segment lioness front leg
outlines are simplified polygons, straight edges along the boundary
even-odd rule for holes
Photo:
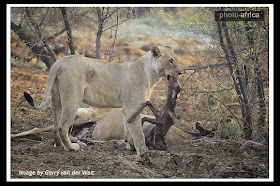
[[[148,150],[146,146],[145,139],[143,132],[140,116],[139,114],[135,119],[130,122],[132,123],[125,122],[125,126],[128,130],[129,134],[125,134],[125,136],[127,136],[131,135],[136,150],[137,156],[139,156],[144,153],[144,152]],[[131,110],[127,111],[129,112],[123,111],[123,115],[124,121],[127,121],[134,112],[131,112]]]

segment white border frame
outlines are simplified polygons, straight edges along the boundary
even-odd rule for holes
[[[171,182],[194,181],[205,182],[210,181],[223,182],[221,181],[238,182],[242,181],[245,182],[250,182],[255,181],[259,182],[264,181],[274,181],[274,78],[274,11],[274,4],[72,4],[62,4],[64,5],[56,4],[7,4],[6,7],[7,17],[6,24],[6,40],[6,47],[7,51],[6,55],[7,59],[6,64],[6,77],[7,81],[6,88],[7,92],[6,93],[7,97],[6,102],[7,119],[6,128],[6,143],[6,180],[15,182],[32,181],[46,181],[50,182],[65,181],[69,182],[74,181],[93,181],[104,182],[113,181],[117,182],[136,181],[140,181],[149,182],[153,181],[162,182],[170,181]],[[10,9],[13,7],[62,7],[60,6],[67,7],[268,7],[269,9],[269,70],[269,115],[269,178],[267,179],[200,179],[91,179],[87,178],[75,179],[68,178],[56,179],[47,178],[37,179],[33,179],[11,178],[11,160],[10,156],[11,144],[10,133],[11,135],[11,117],[10,113],[11,103],[10,105],[11,100],[10,93],[11,95],[10,82],[11,75],[10,66],[11,68],[10,59],[11,59],[10,52],[11,42],[10,31]]]

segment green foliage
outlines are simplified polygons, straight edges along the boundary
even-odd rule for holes
[[[172,19],[173,17],[171,13],[166,13],[162,7],[161,9],[156,13],[160,15],[164,15]]]
[[[204,15],[196,15],[192,16],[191,16],[183,20],[183,22],[177,24],[177,28],[181,30],[189,31],[193,31],[197,33],[208,34],[214,33],[216,30],[216,25],[210,21],[212,19]]]

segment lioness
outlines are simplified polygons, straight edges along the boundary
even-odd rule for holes
[[[130,116],[137,111],[141,104],[148,100],[154,87],[161,77],[169,75],[177,75],[181,73],[181,69],[176,63],[176,58],[172,50],[169,46],[151,46],[150,50],[143,56],[137,59],[114,64],[99,61],[81,56],[74,55],[63,57],[56,61],[50,70],[48,78],[44,97],[42,102],[39,106],[35,106],[32,97],[24,91],[24,95],[28,102],[36,109],[42,109],[46,104],[51,93],[52,93],[52,104],[54,112],[54,117],[55,123],[53,132],[55,144],[64,146],[65,150],[73,150],[75,151],[79,149],[79,145],[70,141],[68,135],[69,128],[73,123],[76,114],[81,102],[83,101],[91,106],[103,108],[122,108],[123,119],[125,128],[125,138],[127,142],[127,148],[131,148],[129,144],[133,142],[138,156],[147,150],[140,120],[140,115],[130,123],[126,123]]]

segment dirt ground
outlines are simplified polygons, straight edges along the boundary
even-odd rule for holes
[[[53,148],[53,141],[48,138],[42,140],[26,139],[16,139],[11,141],[11,178],[85,178],[94,179],[107,178],[111,179],[130,178],[143,178],[147,179],[156,178],[170,178],[174,179],[193,178],[268,178],[269,174],[268,157],[269,159],[268,146],[242,140],[226,139],[222,139],[217,136],[211,139],[207,138],[203,138],[199,140],[187,141],[182,145],[169,147],[167,151],[155,151],[151,150],[142,155],[140,159],[136,159],[136,152],[120,150],[125,146],[114,140],[83,147],[78,152],[67,152],[61,147]],[[40,90],[34,94],[38,101],[42,98],[44,90],[44,85],[48,72],[34,66],[28,66],[15,66],[11,68],[11,132],[16,133],[28,130],[37,127],[44,127],[49,125],[53,122],[50,104],[45,110],[39,111],[33,110],[23,98],[22,91]],[[157,90],[161,90],[160,84]]]
[[[11,178],[90,178],[94,179],[99,178],[112,178],[116,179],[121,178],[171,178],[175,179],[184,178],[268,178],[268,154],[267,147],[248,142],[211,139],[203,139],[196,141],[188,141],[183,145],[171,147],[166,151],[149,151],[143,155],[139,160],[135,159],[135,152],[117,150],[124,147],[124,145],[120,145],[114,140],[102,143],[97,143],[91,146],[83,147],[78,152],[67,152],[60,148],[54,148],[51,141],[46,141],[42,142],[29,140],[19,140],[12,141],[11,152]]]

